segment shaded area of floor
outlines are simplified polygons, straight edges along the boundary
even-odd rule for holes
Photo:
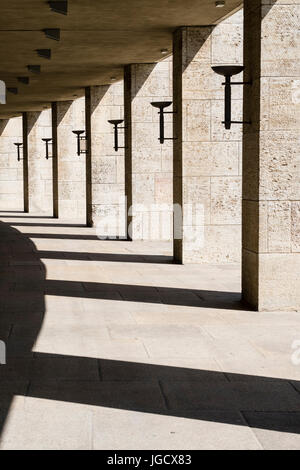
[[[260,314],[244,310],[240,303],[239,266],[179,266],[170,263],[170,244],[154,242],[124,242],[96,240],[94,230],[66,221],[37,225],[37,238],[26,223],[13,227],[14,221],[8,218],[9,224],[0,222],[1,299],[0,338],[7,344],[7,365],[0,367],[0,393],[1,449],[137,449],[225,449],[300,448],[300,367],[292,362],[294,340],[299,339],[299,313]]]

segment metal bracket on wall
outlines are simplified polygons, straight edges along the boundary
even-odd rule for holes
[[[225,86],[225,120],[221,122],[225,125],[225,129],[231,129],[231,124],[251,124],[251,121],[231,121],[231,85],[252,85],[252,81],[246,82],[232,82],[231,79],[233,75],[237,75],[243,71],[245,67],[243,66],[231,65],[233,66],[215,66],[211,69],[216,73],[225,77],[225,82],[221,84]]]
[[[117,153],[119,149],[124,149],[127,147],[120,147],[119,144],[119,136],[118,132],[120,129],[124,129],[127,127],[120,127],[118,126],[124,122],[124,120],[119,119],[117,120],[109,120],[108,122],[114,126],[114,149]]]
[[[164,144],[165,140],[178,140],[175,138],[166,138],[165,135],[164,115],[167,114],[174,114],[177,112],[173,111],[165,111],[165,108],[169,107],[172,103],[171,101],[168,101],[164,102],[151,102],[152,106],[159,109],[160,121],[160,135],[159,140],[161,144]]]

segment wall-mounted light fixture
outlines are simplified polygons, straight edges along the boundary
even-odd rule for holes
[[[159,140],[161,144],[164,144],[165,140],[174,140],[174,138],[166,138],[165,135],[164,116],[166,114],[173,114],[176,112],[172,111],[165,111],[165,108],[169,107],[172,103],[171,101],[168,101],[164,102],[151,102],[152,106],[159,109],[160,121],[160,135]]]
[[[55,41],[60,41],[60,29],[48,28],[47,29],[43,29],[43,31],[45,35],[48,39],[57,40]]]
[[[234,65],[232,66],[216,66],[212,67],[213,71],[220,75],[225,76],[225,83],[222,84],[225,85],[225,121],[221,122],[225,125],[225,129],[230,129],[232,124],[252,124],[248,121],[231,121],[231,85],[251,85],[252,83],[251,81],[247,82],[231,82],[231,78],[232,76],[240,73],[244,70],[244,66],[238,66]]]
[[[65,1],[49,1],[48,3],[50,7],[51,11],[62,14],[67,15],[68,11],[68,2],[67,0]]]
[[[87,150],[86,149],[86,145],[87,137],[86,135],[82,135],[86,132],[83,130],[74,130],[76,131],[72,131],[77,137],[77,155],[79,156],[82,154],[86,154]]]
[[[45,142],[46,148],[46,159],[52,158],[52,152],[48,150],[50,149],[49,148],[50,144],[52,144],[53,139],[51,138],[43,138],[42,141]]]
[[[118,141],[118,133],[119,129],[125,129],[125,127],[120,127],[118,126],[124,122],[125,121],[120,119],[118,120],[109,120],[108,122],[114,126],[114,149],[116,152],[120,149],[126,148],[124,147],[120,147]]]
[[[20,161],[21,159],[21,148],[23,148],[23,143],[14,143],[14,144],[17,148],[17,160]]]
[[[51,58],[51,49],[36,49],[36,51],[39,57],[41,57],[45,59],[50,60]]]

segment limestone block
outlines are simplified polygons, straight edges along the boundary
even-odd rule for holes
[[[188,100],[199,100],[222,99],[224,95],[224,90],[222,86],[222,82],[224,79],[216,74],[210,67],[203,67],[202,62],[193,62],[188,65],[182,77],[183,83],[183,99]]]
[[[134,143],[133,148],[138,148],[145,147],[150,148],[154,147],[161,148],[158,139],[158,125],[155,123],[146,123],[136,122],[132,124],[132,138]]]
[[[268,7],[262,8],[262,16],[266,16],[268,20],[263,22],[263,34],[264,40],[262,41],[261,52],[262,75],[266,76],[281,77],[299,77],[300,73],[300,65],[299,61],[300,55],[299,46],[300,36],[300,32],[296,25],[300,24],[300,3],[293,5],[291,1],[289,4],[275,4],[272,8]]]
[[[190,27],[185,29],[183,37],[183,46],[186,50],[185,63],[189,64],[193,61],[195,62],[210,63],[211,59],[211,35],[213,28],[211,27],[203,27],[199,28],[195,27]]]
[[[107,206],[110,204],[115,205],[113,204],[118,204],[122,201],[123,203],[124,198],[123,193],[124,195],[124,184],[113,184],[93,183],[93,202],[96,206],[96,204],[103,204]]]
[[[214,224],[230,224],[237,225],[241,223],[241,179],[238,177],[211,177],[211,219]]]
[[[123,183],[124,185],[125,177],[125,166],[124,155],[117,155],[116,158],[116,183],[121,184],[119,183]]]
[[[274,78],[269,81],[269,114],[268,118],[270,130],[294,130],[299,129],[300,125],[300,79],[280,78]],[[300,58],[300,52],[299,54],[299,60]]]
[[[157,64],[137,64],[133,66],[135,78],[133,89],[133,91],[138,98],[142,96],[144,97],[163,96],[170,96],[171,92],[170,88],[169,73],[169,67],[168,62],[163,61]]]
[[[242,288],[243,296],[244,300],[254,307],[254,308],[259,309],[258,292],[259,294],[258,283],[259,276],[258,263],[258,253],[253,252],[248,250],[243,247],[242,252]]]
[[[183,197],[185,204],[192,205],[192,213],[194,218],[198,205],[203,206],[205,224],[209,224],[211,219],[210,204],[210,193],[211,189],[210,184],[210,177],[186,177],[183,181]],[[188,214],[184,211],[183,218],[183,224],[187,225],[187,220]]]
[[[243,127],[241,124],[232,124],[231,130],[226,130],[223,123],[224,119],[224,100],[215,100],[211,102],[211,133],[213,141],[241,141],[242,137]],[[237,121],[243,121],[243,105],[242,100],[232,100],[232,120]]]
[[[82,175],[83,166],[81,161],[62,161],[60,165],[59,171],[59,175],[60,181],[68,181],[81,182],[83,179],[83,173]]]
[[[184,160],[183,176],[212,176],[235,175],[239,175],[239,155],[241,150],[238,142],[205,142],[193,143],[183,142]]]
[[[133,154],[132,159],[132,169],[133,173],[159,173],[162,169],[162,151],[160,147],[143,147],[137,148]]]
[[[216,26],[212,35],[212,62],[215,64],[224,64],[224,61],[230,65],[236,64],[240,65],[243,64],[243,19],[240,12],[238,18],[235,19],[240,21],[233,23],[225,20]],[[238,76],[234,76],[234,80],[239,81]]]
[[[300,143],[297,134],[290,132],[270,132],[264,131],[260,133],[260,196],[262,199],[275,200],[298,200],[300,192]]]
[[[197,232],[195,237],[196,243],[191,243],[191,250],[187,244],[184,254],[184,263],[190,263],[200,262],[203,263],[215,263],[219,264],[230,263],[237,263],[240,261],[241,253],[241,225],[227,225],[221,226],[205,225],[204,230],[200,227],[196,228]],[[202,240],[204,241],[201,241],[201,233],[203,233]],[[200,245],[197,249],[197,244]]]
[[[243,238],[243,245],[245,249],[256,253],[261,252],[268,252],[268,202],[262,202],[243,200],[243,216],[242,220]]]
[[[93,184],[101,183],[105,184],[112,183],[116,183],[117,174],[116,163],[116,157],[112,156],[103,156],[100,158],[94,158],[93,163],[93,171],[92,180]]]
[[[297,311],[300,304],[300,253],[282,253],[280,254],[260,254],[260,277],[259,294],[260,310],[266,310],[270,311],[283,310],[289,311],[293,310]]]
[[[210,109],[210,101],[206,100],[192,101],[194,100],[185,100],[183,103],[183,111],[184,115],[183,130],[183,141],[196,141],[194,142],[203,141],[209,141],[210,139],[211,128]]]
[[[3,168],[5,169],[1,169],[1,181],[9,181],[13,182],[17,181],[17,169],[15,168]]]
[[[292,252],[300,252],[300,202],[296,201],[298,202],[292,202],[291,205],[291,222]]]
[[[291,251],[291,203],[288,201],[270,201],[268,204],[268,253],[277,252],[281,252],[285,253]]]
[[[143,174],[145,175],[137,174],[133,174],[133,200],[139,204],[148,205],[154,203],[155,193],[155,179],[154,174]]]
[[[165,173],[157,173],[155,176],[155,202],[158,204],[169,204],[172,200],[173,191],[172,180],[172,173],[167,174],[169,173],[163,174]]]
[[[135,116],[135,121],[144,123],[147,122],[153,122],[153,116],[155,112],[157,113],[151,104],[151,99],[148,95],[147,97],[136,97],[134,100],[133,112]]]
[[[59,183],[59,192],[61,199],[62,200],[66,201],[67,200],[71,201],[74,199],[74,201],[81,200],[79,199],[84,199],[85,195],[84,187],[81,182],[67,181],[62,181],[60,182]],[[74,194],[76,194],[76,198],[75,200],[74,198]]]

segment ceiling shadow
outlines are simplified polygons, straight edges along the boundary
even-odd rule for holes
[[[1,137],[5,129],[9,122],[9,119],[0,119],[0,135]]]

